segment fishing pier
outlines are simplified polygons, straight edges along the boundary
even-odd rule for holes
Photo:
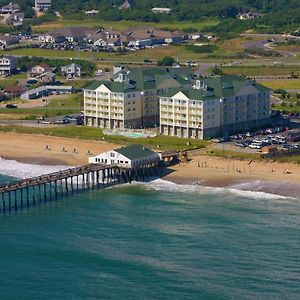
[[[14,182],[2,185],[0,185],[0,213],[5,213],[16,212],[23,209],[27,209],[33,206],[42,205],[73,194],[94,189],[100,189],[110,185],[114,185],[124,183],[130,183],[133,181],[142,181],[150,177],[157,176],[161,176],[163,165],[159,162],[155,163],[147,164],[136,167],[128,167],[116,165],[96,164],[90,164],[83,166],[72,168]]]

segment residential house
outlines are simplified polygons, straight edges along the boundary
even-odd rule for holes
[[[203,37],[203,34],[200,32],[193,32],[195,33],[191,33],[189,36],[189,39],[193,40],[197,40]]]
[[[150,10],[154,13],[170,14],[171,13],[171,9],[169,8],[157,7],[155,7]]]
[[[1,56],[0,59],[0,75],[7,76],[11,75],[12,74],[16,71],[17,63],[17,58],[13,56]]]
[[[96,33],[94,29],[92,29],[81,27],[65,27],[48,33],[39,35],[39,39],[41,42],[54,43],[58,43],[67,41],[70,42],[79,42],[84,41],[84,39]]]
[[[94,16],[98,14],[100,12],[97,10],[92,9],[94,10],[85,11],[85,14],[88,16]]]
[[[52,68],[47,64],[40,64],[32,67],[30,72],[31,74],[31,76],[35,77],[45,73],[47,72],[51,72],[52,70]]]
[[[94,46],[103,47],[118,47],[122,46],[121,35],[121,34],[122,33],[118,32],[113,33],[113,32],[109,30],[107,31],[101,31],[94,34],[86,38],[86,41],[90,43],[93,43]]]
[[[10,3],[4,6],[0,9],[0,14],[11,14],[17,12],[19,12],[21,8],[20,7],[18,4],[14,3]]]
[[[126,68],[120,67],[115,69],[112,81],[96,81],[84,90],[84,104],[85,124],[89,126],[113,129],[114,128],[139,128],[147,126],[158,126],[159,122],[159,103],[157,93],[165,91],[173,87],[180,87],[190,84],[191,80],[186,80],[183,75],[177,75],[170,71],[158,68]]]
[[[232,133],[239,131],[243,131],[264,126],[270,123],[270,90],[262,85],[258,84],[254,81],[243,77],[226,75],[228,76],[208,78],[198,80],[194,86],[187,88],[175,88],[159,94],[160,108],[160,133],[166,135],[191,138],[206,139],[223,136],[227,136]]]
[[[52,85],[44,85],[46,86],[41,86],[34,89],[28,91],[22,94],[20,98],[23,100],[27,100],[36,99],[40,98],[44,96],[47,96],[52,93],[61,94],[70,94],[74,92],[74,88],[72,86]]]
[[[246,13],[242,13],[237,16],[238,19],[241,20],[252,20],[260,18],[262,15],[256,12],[244,12]]]
[[[73,63],[70,64],[62,67],[61,66],[61,71],[68,79],[72,79],[81,77],[81,65]]]
[[[51,0],[35,0],[35,4],[34,8],[39,11],[47,11],[51,9]]]
[[[127,36],[128,41],[128,45],[131,45],[135,47],[143,47],[161,44],[170,43],[181,43],[187,38],[187,34],[181,31],[177,30],[173,32],[168,31],[153,27],[149,26],[136,26],[128,28],[125,32],[124,30],[122,35]]]
[[[119,9],[124,10],[130,10],[132,7],[129,1],[127,0],[125,0],[123,4],[119,7]]]
[[[41,34],[38,36],[38,40],[43,43],[62,43],[66,41],[66,40],[65,36],[62,33],[58,32],[52,32],[48,33],[45,33]]]
[[[13,98],[18,97],[22,94],[27,90],[25,86],[17,85],[13,85],[15,86],[8,86],[4,88],[4,93],[9,96]]]
[[[47,84],[54,84],[56,81],[56,74],[50,71],[48,71],[46,72],[36,76],[36,78],[40,83]]]
[[[6,35],[0,35],[0,50],[2,50],[6,49],[7,46],[17,44],[19,43],[20,39],[18,36]]]
[[[18,26],[22,25],[24,20],[24,13],[22,12],[14,12],[8,16],[5,20],[5,24],[7,25]]]
[[[157,164],[160,162],[160,158],[159,154],[147,148],[142,145],[137,144],[132,146],[123,147],[100,154],[89,158],[89,163],[94,164],[117,165],[123,167],[137,168],[143,166]]]

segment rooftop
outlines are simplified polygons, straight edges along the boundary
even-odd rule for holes
[[[130,159],[139,159],[154,155],[157,153],[139,144],[135,144],[135,145],[128,146],[126,147],[122,147],[118,149],[114,150],[117,152],[121,154]]]
[[[165,93],[161,93],[160,96],[165,97],[171,97],[181,92],[188,98],[194,100],[199,100],[201,101],[213,99],[229,98],[241,95],[250,94],[269,92],[272,90],[260,84],[258,84],[254,81],[246,78],[234,75],[224,75],[226,76],[207,78],[203,79],[200,84],[203,85],[199,88],[174,88],[170,89]]]

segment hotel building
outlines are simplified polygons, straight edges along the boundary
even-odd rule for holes
[[[158,68],[140,68],[136,69],[122,68],[117,68],[114,72],[113,77],[111,81],[96,81],[90,86],[84,90],[84,105],[85,125],[89,126],[112,129],[119,128],[119,129],[130,128],[153,127],[159,125],[159,102],[158,93],[166,92],[172,88],[179,88],[191,85],[191,80],[193,75],[190,71],[174,70],[169,71]]]
[[[224,76],[198,80],[195,85],[189,88],[173,88],[159,94],[160,107],[160,130],[161,134],[180,137],[204,139],[223,136],[227,136],[234,132],[248,130],[252,128],[257,128],[269,124],[270,120],[270,94],[271,90],[259,84],[252,80],[237,76]]]

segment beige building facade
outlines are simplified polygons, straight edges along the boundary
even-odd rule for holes
[[[249,130],[267,125],[270,121],[270,90],[267,88],[251,80],[236,76],[225,76],[223,77],[205,79],[201,81],[197,81],[193,87],[188,89],[174,89],[160,95],[160,130],[161,134],[180,137],[191,138],[206,139],[216,137],[227,136],[235,132]]]

